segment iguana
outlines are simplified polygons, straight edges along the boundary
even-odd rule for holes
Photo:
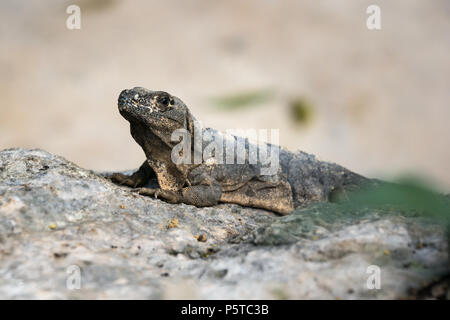
[[[199,151],[193,142],[187,154],[179,151],[179,156],[184,156],[191,160],[200,154],[200,162],[182,163],[173,160],[173,150],[180,143],[180,139],[173,141],[172,134],[176,131],[184,130],[191,141],[195,141],[196,120],[182,100],[163,91],[153,91],[139,87],[121,91],[118,101],[119,112],[130,123],[131,135],[144,151],[146,160],[132,176],[114,172],[110,177],[116,183],[135,188],[140,194],[158,197],[172,203],[184,203],[197,206],[212,206],[221,202],[266,209],[282,214],[289,214],[294,208],[316,201],[328,200],[333,194],[359,186],[370,180],[335,164],[319,161],[312,155],[302,152],[293,153],[274,145],[264,145],[268,148],[278,148],[279,162],[278,169],[272,175],[262,174],[264,163],[258,159],[256,163],[250,161],[250,151],[255,145],[245,138],[245,155],[234,154],[230,158],[232,162],[203,156],[208,144],[201,138]],[[201,128],[201,134],[208,136],[222,135],[219,131],[208,128]],[[155,188],[143,187],[156,176],[159,186]],[[237,137],[227,136],[226,140],[243,141]],[[217,156],[217,150],[210,155]],[[221,157],[226,158],[226,151]]]

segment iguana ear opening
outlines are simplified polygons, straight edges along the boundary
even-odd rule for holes
[[[187,108],[186,111],[186,129],[190,132],[191,136],[192,139],[193,137],[195,128],[195,124],[197,121],[195,118]]]

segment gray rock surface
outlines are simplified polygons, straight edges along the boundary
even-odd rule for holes
[[[318,204],[299,210],[288,216],[280,217],[270,212],[233,205],[199,208],[182,204],[174,205],[130,192],[128,188],[115,185],[98,174],[81,168],[64,159],[41,150],[9,149],[0,152],[0,298],[63,299],[162,299],[169,298],[232,299],[326,299],[407,298],[411,289],[420,288],[448,272],[448,252],[445,229],[438,224],[413,215],[401,215],[395,212],[365,209],[349,211],[336,204]],[[381,289],[367,289],[367,268],[372,265],[380,266]],[[80,270],[81,288],[72,287],[78,270]]]

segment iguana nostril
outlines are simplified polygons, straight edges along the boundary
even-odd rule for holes
[[[123,90],[120,94],[118,100],[119,105],[121,105],[125,104],[125,103],[127,99],[126,97],[128,92],[126,91],[128,90]]]

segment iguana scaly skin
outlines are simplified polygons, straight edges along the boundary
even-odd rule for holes
[[[186,129],[194,142],[195,119],[185,104],[178,98],[162,91],[153,91],[139,87],[122,91],[118,100],[119,111],[124,118],[129,121],[132,136],[142,148],[146,156],[146,160],[136,172],[130,176],[119,173],[114,174],[110,177],[114,182],[136,188],[141,194],[159,197],[171,203],[183,203],[199,206],[211,206],[222,202],[266,209],[282,214],[288,214],[296,207],[305,205],[312,202],[326,200],[336,192],[350,189],[360,186],[369,180],[338,165],[317,160],[314,156],[303,152],[294,153],[279,148],[279,168],[273,175],[261,175],[263,164],[259,161],[253,165],[249,163],[247,154],[245,163],[239,165],[236,160],[231,164],[225,164],[204,160],[200,163],[177,164],[172,161],[171,154],[174,147],[180,141],[171,141],[172,133],[178,129]],[[155,174],[160,188],[142,188]],[[220,134],[218,131],[204,127],[208,134]],[[245,139],[246,150],[252,144]],[[194,143],[192,143],[192,158],[194,158]],[[204,141],[201,148],[205,148],[206,144]]]

